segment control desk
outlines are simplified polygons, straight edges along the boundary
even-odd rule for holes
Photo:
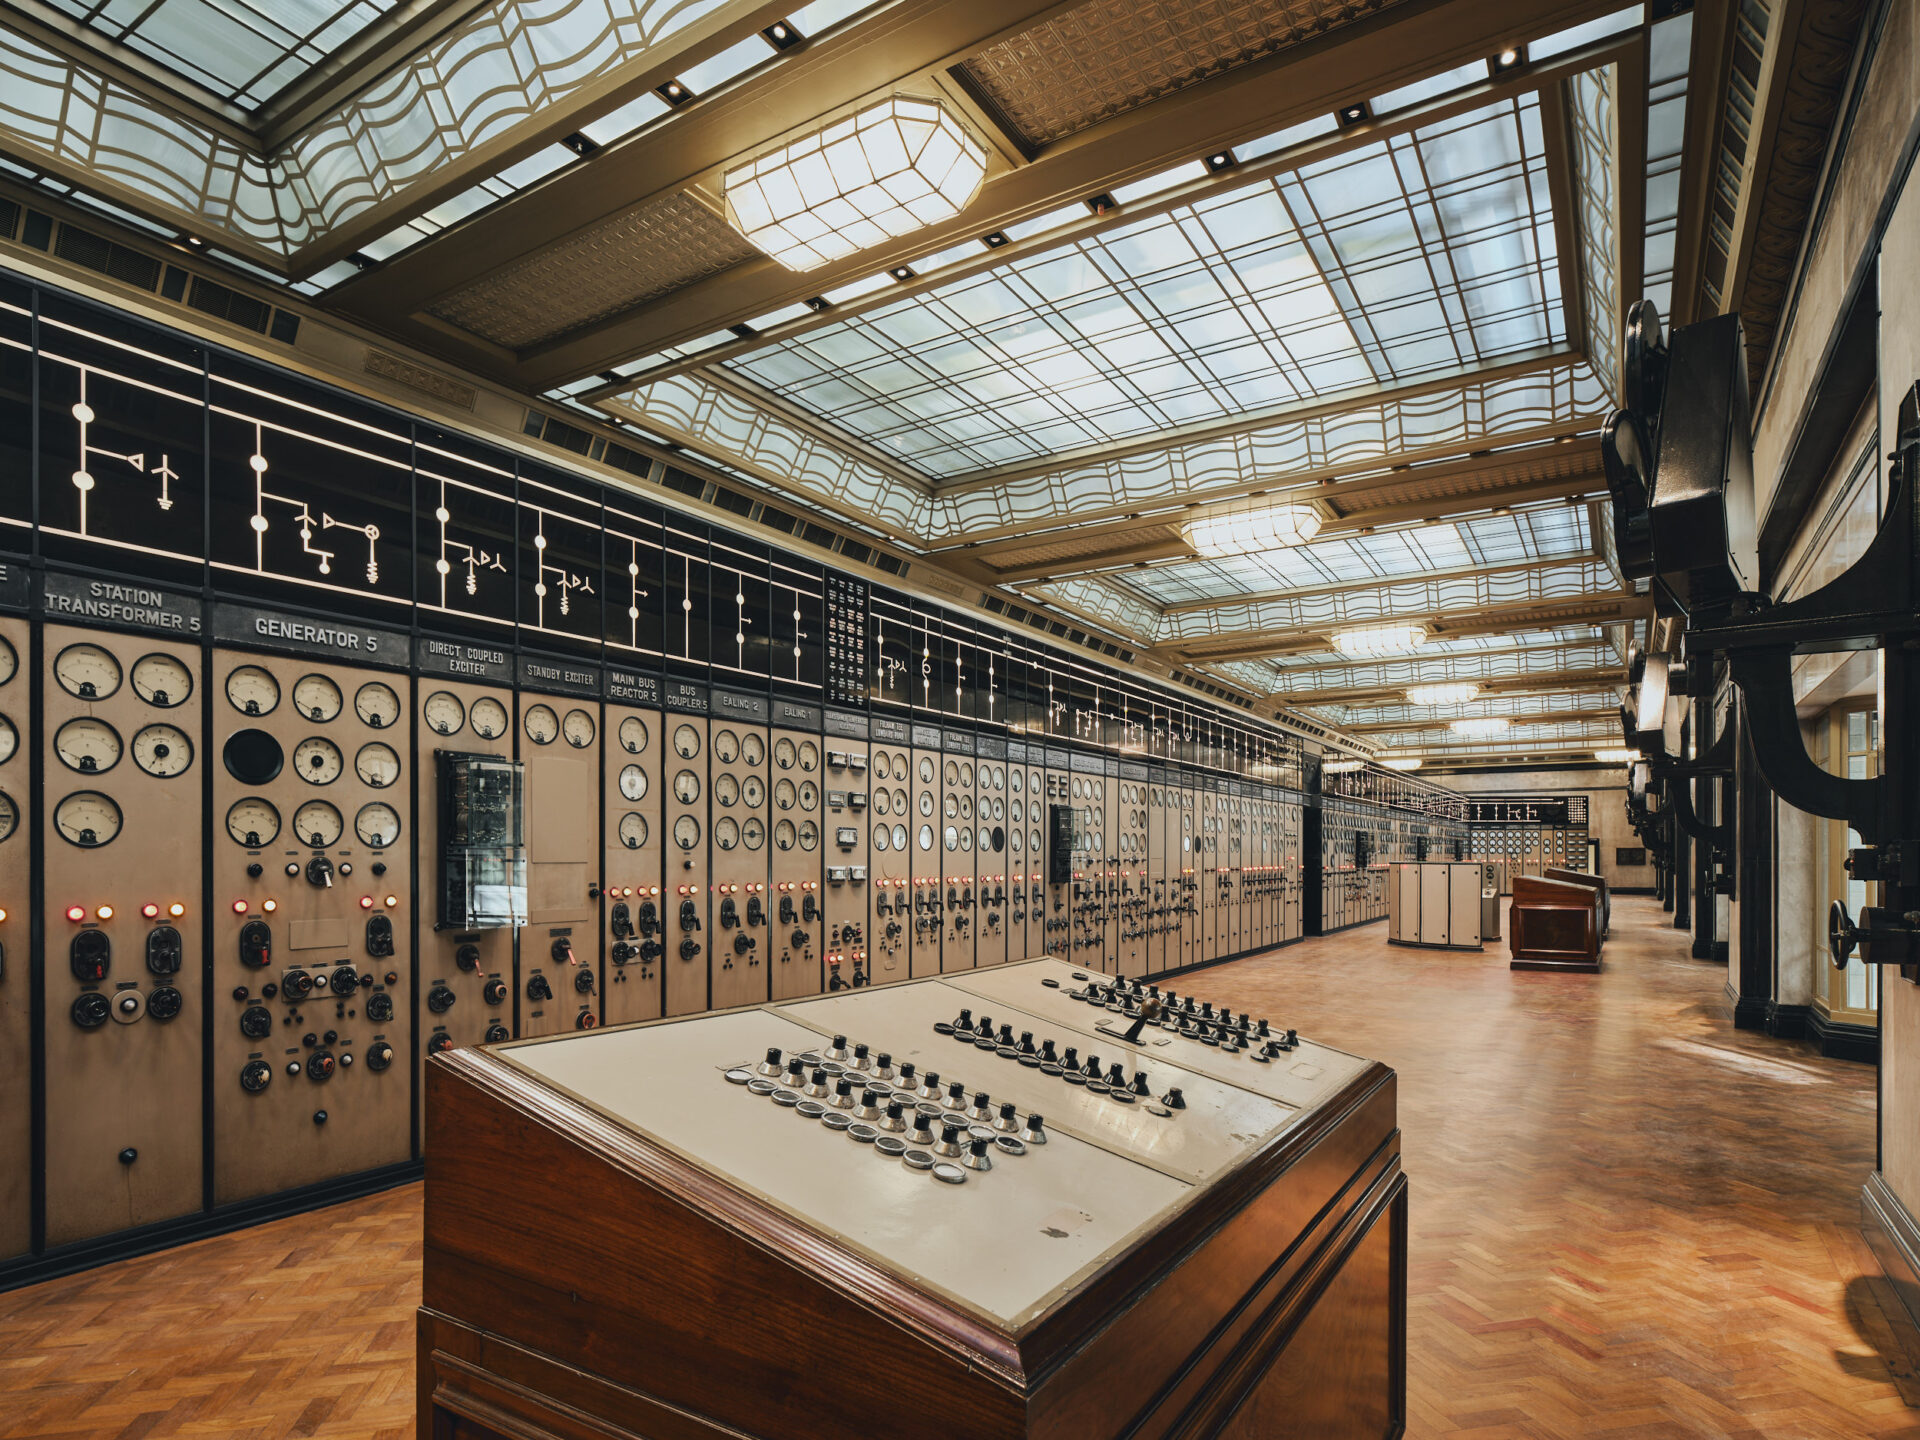
[[[1406,1206],[1391,1070],[1299,1035],[1279,1018],[1240,1014],[1157,987],[1046,959],[691,1017],[454,1051],[428,1064],[426,1262],[419,1335],[420,1433],[484,1439],[511,1436],[997,1436],[1386,1437],[1404,1425]],[[595,1235],[569,1274],[542,1263],[537,1239],[571,1215]]]

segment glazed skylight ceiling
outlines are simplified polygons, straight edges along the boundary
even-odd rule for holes
[[[1076,449],[1545,353],[1567,339],[1537,95],[1529,93],[901,299],[740,358],[725,367],[935,480],[1024,463]]]
[[[395,6],[397,0],[199,0],[150,0],[146,4],[121,0],[47,0],[53,6],[106,38],[171,68],[189,80],[243,107],[254,110],[357,36]]]

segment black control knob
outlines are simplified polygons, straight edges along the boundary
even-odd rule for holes
[[[455,1046],[452,1038],[443,1031],[434,1034],[427,1043],[427,1050],[430,1055],[438,1055],[451,1050]]]
[[[971,1009],[962,1007],[953,1023],[955,1031],[971,1030],[973,1023]]]
[[[566,936],[554,937],[550,945],[550,957],[554,963],[572,965],[577,963],[570,938]]]
[[[69,948],[71,969],[75,979],[83,983],[100,983],[106,979],[111,967],[111,942],[106,933],[97,929],[84,929],[73,935]]]
[[[624,941],[615,941],[609,951],[610,960],[617,966],[624,966],[638,955],[638,949]]]
[[[1164,1099],[1166,1107],[1173,1110],[1178,1110],[1186,1108],[1182,1091],[1178,1086],[1170,1089]]]
[[[600,1024],[597,1015],[589,1009],[582,1009],[575,1017],[575,1028],[583,1030],[595,1028]]]
[[[813,895],[808,894],[803,897],[802,908],[802,917],[805,922],[811,923],[819,919],[822,913]]]
[[[395,942],[394,929],[390,918],[385,915],[375,915],[368,918],[365,928],[365,947],[370,957],[379,958],[391,957],[395,952]]]
[[[778,909],[779,922],[783,925],[791,925],[795,923],[796,914],[792,899],[788,896],[782,896],[779,902]]]
[[[359,987],[359,976],[352,967],[340,967],[333,972],[329,980],[329,986],[334,994],[343,998],[354,995]]]
[[[273,1021],[271,1013],[264,1007],[255,1005],[247,1008],[240,1016],[239,1023],[243,1036],[255,1040],[262,1040],[271,1036],[273,1029]]]
[[[510,1038],[509,1031],[504,1024],[496,1020],[489,1025],[483,1037],[485,1042],[490,1044],[504,1042]]]
[[[659,941],[647,939],[642,941],[640,948],[640,957],[643,964],[649,963],[660,958],[664,952],[664,947]]]
[[[1147,1077],[1143,1071],[1136,1071],[1133,1076],[1128,1086],[1129,1091],[1138,1096],[1149,1096],[1151,1092]]]
[[[624,939],[634,935],[630,908],[623,900],[615,903],[610,907],[609,918],[610,932],[614,937]]]
[[[701,928],[697,904],[691,899],[687,899],[682,902],[680,909],[680,924],[683,929],[696,931]]]
[[[766,923],[765,913],[760,898],[756,896],[750,896],[747,902],[746,909],[746,922],[749,926],[758,927]]]
[[[283,973],[280,986],[282,994],[292,1001],[303,1000],[313,993],[314,983],[312,976],[302,968],[294,967]]]
[[[239,958],[243,966],[257,969],[266,967],[271,963],[272,949],[271,931],[265,921],[250,920],[241,927],[238,940]]]
[[[366,1019],[375,1023],[385,1023],[392,1020],[394,1013],[394,1006],[391,994],[383,990],[379,990],[368,996],[365,1008]]]
[[[730,897],[722,899],[719,909],[719,922],[723,929],[731,929],[736,927],[740,924],[738,911],[734,900]]]
[[[647,900],[639,905],[637,915],[637,926],[639,934],[643,937],[652,935],[659,928],[659,912],[653,901]]]
[[[503,1004],[508,997],[508,987],[505,981],[497,977],[492,977],[484,983],[482,991],[483,1000],[489,1005],[496,1006]]]
[[[324,856],[314,856],[306,865],[305,874],[309,884],[321,888],[332,888],[335,868],[330,859]]]
[[[394,1058],[394,1051],[391,1045],[383,1041],[372,1044],[366,1052],[366,1063],[368,1068],[376,1072],[382,1072],[389,1068]]]
[[[181,935],[174,926],[156,926],[148,933],[145,949],[146,966],[150,973],[161,976],[176,974],[180,971],[183,959],[183,947]]]
[[[754,948],[755,944],[753,938],[743,932],[735,936],[733,942],[733,951],[739,955],[745,955]]]
[[[808,931],[801,929],[795,929],[792,933],[790,940],[793,949],[805,949],[810,943],[810,935]]]
[[[427,1006],[432,1013],[439,1014],[445,1013],[456,1003],[457,995],[442,982],[436,982],[429,991],[427,998]]]
[[[1114,1088],[1124,1089],[1126,1084],[1125,1068],[1123,1064],[1116,1062],[1109,1067],[1106,1078],[1107,1083]]]
[[[574,979],[574,987],[577,993],[584,994],[592,994],[595,987],[595,979],[592,970],[584,967],[576,972]]]
[[[316,1050],[308,1059],[305,1067],[308,1078],[317,1083],[329,1080],[335,1073],[337,1066],[336,1058],[327,1050]]]
[[[701,953],[702,947],[690,938],[681,940],[679,947],[680,958],[685,961],[690,961],[694,959]]]
[[[543,1002],[553,999],[553,992],[549,983],[543,974],[536,973],[528,981],[525,988],[527,997],[530,1001]]]
[[[268,1063],[263,1060],[254,1059],[244,1064],[239,1077],[243,1090],[249,1093],[257,1094],[267,1089],[272,1079],[272,1070]]]

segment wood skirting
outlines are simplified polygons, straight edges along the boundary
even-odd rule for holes
[[[1887,1184],[1881,1172],[1874,1171],[1863,1186],[1861,1197],[1863,1234],[1905,1310],[1905,1317],[1920,1333],[1920,1225]]]
[[[1807,1036],[1817,1042],[1822,1056],[1866,1063],[1877,1063],[1880,1057],[1881,1037],[1877,1027],[1835,1020],[1815,1007],[1809,1007],[1806,1028]]]

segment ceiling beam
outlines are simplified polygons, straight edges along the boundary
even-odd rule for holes
[[[1340,581],[1307,587],[1213,597],[1168,604],[1161,607],[1161,615],[1180,615],[1268,602],[1310,598],[1332,594],[1363,594],[1403,584],[1435,582],[1513,573],[1528,573],[1589,562],[1594,558],[1589,551],[1578,554],[1520,562],[1498,562],[1485,565],[1426,571],[1362,581]]]
[[[1508,720],[1511,726],[1617,721],[1617,706],[1580,711],[1544,711],[1520,715],[1435,717],[1396,722],[1366,722],[1342,721],[1342,728],[1354,734],[1380,734],[1416,731],[1447,731],[1454,719],[1499,718]]]
[[[1581,690],[1590,687],[1624,684],[1622,671],[1608,669],[1569,669],[1506,677],[1487,677],[1476,680],[1481,687],[1481,698],[1549,691]],[[1272,693],[1290,708],[1305,709],[1330,705],[1355,705],[1390,697],[1403,696],[1408,684],[1300,690],[1284,687]]]

